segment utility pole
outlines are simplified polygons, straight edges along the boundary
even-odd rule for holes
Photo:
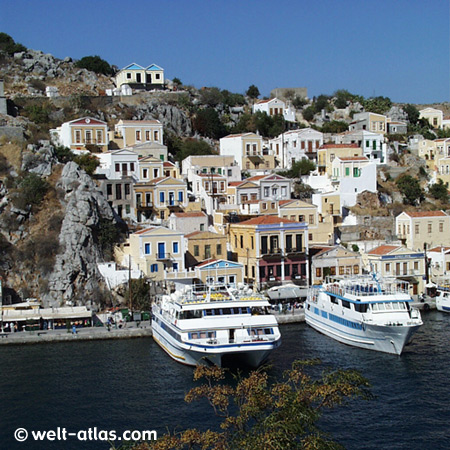
[[[129,287],[129,309],[131,315],[132,305],[132,294],[131,275],[131,255],[129,255],[129,277],[128,281]]]

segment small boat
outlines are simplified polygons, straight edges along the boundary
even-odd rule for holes
[[[229,362],[255,367],[262,364],[273,350],[281,344],[281,338],[276,318],[270,311],[270,305],[267,299],[247,286],[241,284],[237,287],[221,284],[213,284],[208,286],[186,287],[183,292],[178,291],[170,295],[164,295],[155,302],[152,309],[152,327],[154,340],[176,361],[193,366],[200,364],[224,366]]]
[[[318,331],[340,342],[354,346],[394,354],[400,355],[405,347],[411,340],[413,335],[423,323],[418,309],[411,307],[412,300],[409,291],[408,283],[392,280],[380,281],[368,276],[326,282],[321,286],[312,288],[305,303],[305,319],[307,323]]]
[[[436,298],[436,308],[438,311],[450,313],[450,287],[448,286],[438,286],[436,292],[437,293]]]

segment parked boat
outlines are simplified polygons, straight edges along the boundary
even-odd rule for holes
[[[438,311],[450,313],[450,286],[446,285],[448,286],[438,286],[436,292],[436,308]]]
[[[280,346],[281,338],[276,318],[270,312],[270,305],[267,299],[243,285],[237,287],[215,284],[207,287],[185,288],[184,292],[176,292],[170,295],[165,295],[156,301],[152,309],[152,327],[154,340],[175,360],[188,365],[207,364],[224,365],[229,360],[235,360],[248,366],[257,367],[265,361],[272,350]]]
[[[411,306],[412,301],[409,291],[408,283],[392,280],[379,281],[370,277],[357,277],[353,278],[331,281],[310,290],[305,306],[305,319],[308,324],[320,332],[340,342],[358,347],[400,355],[405,347],[411,340],[413,335],[423,323],[419,311]]]

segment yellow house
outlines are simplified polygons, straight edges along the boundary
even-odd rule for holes
[[[216,282],[228,284],[232,286],[244,282],[244,269],[243,264],[223,259],[214,259],[200,263],[195,268],[196,277],[204,284],[211,284]]]
[[[153,226],[130,234],[126,242],[116,249],[116,259],[127,267],[131,256],[131,266],[133,269],[140,270],[147,276],[156,281],[163,281],[166,277],[166,272],[173,272],[184,271],[184,256],[185,252],[184,233],[159,226]]]
[[[331,177],[333,175],[332,170],[332,164],[336,157],[354,157],[363,156],[363,150],[356,144],[324,144],[317,150],[317,154],[318,170],[320,175],[326,174]]]
[[[147,182],[153,179],[159,178],[163,176],[163,162],[159,159],[152,157],[144,157],[139,159],[139,178],[140,182]]]
[[[226,236],[208,231],[195,231],[195,232],[185,235],[187,242],[186,265],[188,267],[195,266],[201,262],[212,259],[219,259],[226,258],[227,254],[227,240]]]
[[[436,182],[440,179],[445,183],[443,184],[448,183],[449,187],[450,185],[450,156],[440,158],[435,161],[435,166]]]
[[[188,203],[187,192],[187,186],[185,182],[181,180],[169,177],[161,177],[152,180],[148,183],[152,193],[150,199],[153,203],[153,209],[155,210],[156,216],[163,220],[167,220],[171,212],[180,211],[187,207]]]
[[[69,148],[72,150],[93,150],[96,148],[102,152],[108,151],[108,145],[109,143],[107,123],[103,121],[89,117],[85,117],[64,123],[59,128],[51,130],[50,131],[52,141]]]
[[[307,283],[308,263],[306,256],[308,249],[308,229],[306,223],[294,221],[287,219],[269,215],[264,215],[238,223],[230,223],[228,228],[229,236],[229,243],[237,260],[244,265],[244,271],[247,281],[265,285],[273,285],[288,281]]]
[[[312,284],[321,284],[325,280],[327,276],[350,276],[362,274],[362,258],[360,254],[352,251],[342,246],[337,245],[320,251],[312,257],[312,271]]]
[[[319,214],[317,206],[300,200],[292,200],[290,201],[280,202],[278,216],[295,221],[308,223],[308,240],[310,245],[317,244],[322,244],[329,245],[334,243],[334,237],[333,216],[326,214],[325,215]]]
[[[424,292],[425,266],[425,256],[423,252],[417,252],[403,246],[387,245],[382,245],[373,249],[367,253],[367,261],[371,270],[380,275],[384,278],[389,277],[394,277],[409,282],[411,291],[410,295],[417,295]]]
[[[111,140],[115,142],[120,148],[133,146],[145,143],[149,143],[153,142],[162,145],[163,143],[163,128],[162,123],[158,120],[121,120],[115,125],[114,137]]]
[[[442,128],[443,116],[443,112],[440,110],[433,108],[429,107],[419,111],[419,119],[426,119],[434,129]]]
[[[409,248],[419,251],[423,250],[425,243],[427,248],[434,247],[440,245],[450,246],[450,217],[443,211],[424,211],[420,212],[403,212],[396,217],[396,225],[397,235],[404,243]]]
[[[235,134],[229,135],[220,139],[220,155],[226,155],[233,156],[235,160],[242,170],[268,169],[272,169],[276,167],[275,158],[272,151],[266,148],[263,149],[262,141],[262,137],[255,133],[247,132],[249,133]]]
[[[353,116],[354,121],[349,125],[349,131],[362,130],[366,130],[384,135],[387,131],[387,117],[381,114],[370,112],[361,112],[363,113],[358,113]]]
[[[164,87],[164,69],[163,69],[155,64],[153,64],[145,68],[135,63],[133,63],[118,71],[115,77],[116,87],[120,88],[124,83],[135,89],[160,89]]]

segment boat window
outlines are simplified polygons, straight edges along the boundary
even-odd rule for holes
[[[205,332],[200,332],[200,338],[206,338],[207,337],[207,333]]]
[[[274,334],[273,329],[271,328],[250,328],[246,330],[250,336],[256,336],[269,335]]]
[[[339,304],[339,302],[337,298],[333,296],[330,296],[330,298],[331,302],[335,304]]]
[[[400,302],[398,303],[399,309],[403,310],[406,310],[406,306],[404,302]]]
[[[265,312],[264,308],[258,307],[252,307],[251,310],[251,314],[254,315],[265,315]]]
[[[202,316],[202,311],[200,310],[187,310],[183,311],[180,311],[178,315],[180,320],[185,319],[192,319],[201,318]]]
[[[350,302],[346,301],[347,300],[342,300],[342,306],[348,309],[350,309]]]
[[[356,303],[354,305],[355,311],[362,313],[363,313],[367,312],[368,308],[368,304],[364,304]]]
[[[378,310],[380,311],[384,311],[385,309],[385,305],[383,303],[379,303],[378,306]]]
[[[233,310],[230,308],[223,308],[222,310],[222,314],[224,315],[228,315],[233,314]]]
[[[386,302],[388,303],[385,303],[386,310],[391,310],[393,309],[392,307],[392,303],[390,302]]]
[[[191,333],[190,336],[191,339],[197,339],[198,337],[198,333]]]
[[[214,309],[207,309],[205,310],[204,311],[204,315],[206,316],[210,316],[215,315]]]

